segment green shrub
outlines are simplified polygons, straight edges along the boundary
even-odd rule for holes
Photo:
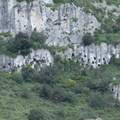
[[[49,118],[47,113],[44,109],[38,108],[36,109],[32,109],[31,108],[30,113],[28,117],[28,120],[48,120]]]
[[[45,4],[46,7],[52,7],[54,5],[52,4]]]
[[[9,45],[9,50],[12,52],[18,52],[16,53],[20,52],[20,54],[24,55],[28,55],[26,54],[30,53],[31,43],[29,37],[30,36],[26,33],[19,32],[19,33],[15,35],[15,38],[11,39],[8,41]]]
[[[92,79],[89,79],[86,83],[87,87],[91,90],[98,91],[103,93],[109,91],[109,88],[110,80],[102,79],[100,80],[99,78],[99,81],[95,79],[96,80]]]
[[[58,3],[54,5],[50,8],[54,11],[63,3]]]
[[[72,17],[72,21],[75,22],[79,21],[78,20],[78,18]]]
[[[41,44],[45,43],[45,42],[47,38],[43,33],[44,32],[41,32],[33,31],[30,37],[30,39],[34,42],[39,42]]]
[[[65,118],[66,111],[61,107],[56,111],[56,115],[61,118]]]
[[[12,76],[12,80],[16,81],[16,82],[21,84],[23,81],[23,76],[19,73],[14,73]]]
[[[115,54],[114,56],[113,54],[110,60],[110,64],[112,64],[116,66],[120,66],[120,58],[115,58]]]
[[[40,83],[44,83],[52,85],[52,84],[56,84],[55,76],[56,72],[57,72],[55,67],[44,67],[46,68],[42,68],[40,72],[36,72],[34,78],[34,80]]]
[[[6,32],[2,31],[0,34],[1,36],[8,37],[12,37],[13,35],[9,32],[11,31]]]
[[[92,44],[94,42],[94,38],[93,37],[90,33],[87,33],[83,36],[82,41],[85,46]]]
[[[89,104],[91,107],[96,108],[104,108],[106,106],[106,102],[104,97],[101,93],[97,92],[93,92],[90,97]]]
[[[53,88],[53,92],[51,96],[52,101],[55,102],[61,102],[65,100],[66,96],[66,90],[62,88],[58,87],[54,87],[56,88]]]
[[[46,84],[44,85],[43,85],[42,89],[40,91],[40,96],[45,98],[50,99],[53,91],[52,92],[52,87]]]
[[[21,6],[17,4],[12,7],[14,8],[19,7]]]
[[[55,4],[60,3],[69,3],[73,1],[71,0],[53,0],[53,1]]]
[[[75,103],[73,104],[77,103],[77,99],[74,93],[72,92],[66,92],[66,95],[64,100],[63,101],[71,103]]]
[[[24,65],[21,71],[23,73],[21,73],[25,81],[28,82],[34,81],[34,69],[32,69],[30,65],[29,65],[25,67]]]
[[[22,86],[21,89],[21,97],[24,98],[29,99],[31,96],[31,92],[26,86]]]
[[[21,2],[26,1],[28,3],[35,1],[33,0],[17,0],[17,2]]]
[[[52,100],[55,102],[66,102],[73,103],[73,104],[77,102],[77,99],[74,93],[72,92],[67,92],[65,89],[61,88],[55,88],[53,89]]]

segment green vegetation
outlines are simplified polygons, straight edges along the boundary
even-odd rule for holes
[[[78,18],[72,17],[73,22],[77,22],[78,20]]]
[[[113,64],[115,63],[111,61],[111,64],[102,66],[98,69],[80,69],[82,68],[79,64],[72,61],[67,60],[63,60],[58,56],[55,57],[55,63],[53,67],[49,67],[43,68],[40,72],[34,70],[28,65],[27,67],[23,67],[21,74],[15,72],[11,73],[0,72],[0,111],[0,119],[9,120],[14,120],[18,119],[27,120],[59,120],[67,120],[72,119],[76,120],[81,119],[94,118],[94,119],[99,117],[107,120],[116,120],[120,118],[119,109],[120,111],[120,103],[113,98],[113,93],[109,89],[109,83],[120,83],[120,67]],[[113,81],[113,77],[117,79]],[[112,61],[116,60],[111,60]]]
[[[21,6],[17,4],[12,7],[14,8],[19,7]]]
[[[12,37],[12,34],[9,32],[4,32],[0,33],[0,35],[8,38],[7,40],[3,40],[2,36],[1,38],[0,36],[0,53],[2,53],[3,55],[3,53],[9,56],[15,57],[16,56],[19,54],[22,54],[24,56],[30,53],[31,51],[30,49],[32,48],[36,50],[37,49],[43,48],[45,46],[44,44],[47,38],[42,32],[39,32],[33,31],[31,35],[30,36],[26,33],[19,32],[19,33],[14,36],[16,37]]]
[[[54,12],[59,6],[61,6],[62,3],[56,3],[58,4],[54,4],[51,8]]]
[[[11,35],[10,31],[6,32],[2,31],[0,34],[0,36],[7,37],[12,37],[12,33]]]
[[[94,37],[89,33],[87,33],[83,36],[82,41],[83,45],[87,46],[88,45],[92,44],[94,41]]]
[[[21,2],[26,1],[29,5],[29,3],[35,1],[33,0],[17,0],[17,2]]]

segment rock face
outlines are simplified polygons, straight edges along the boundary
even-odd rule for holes
[[[77,62],[79,62],[84,66],[88,65],[94,67],[94,68],[98,67],[102,64],[109,64],[111,58],[113,54],[117,57],[115,58],[119,58],[120,56],[120,45],[119,43],[116,47],[112,45],[107,45],[106,43],[102,43],[99,45],[92,44],[88,46],[76,45],[74,45],[74,50],[70,49],[69,49],[65,52],[63,53],[65,54],[61,53],[60,55],[69,59],[73,59]]]
[[[94,33],[95,29],[100,27],[100,24],[94,16],[90,14],[86,14],[82,9],[84,8],[77,7],[73,4],[64,4],[60,6],[55,10],[54,11],[49,7],[45,7],[50,4],[54,5],[52,1],[53,0],[36,0],[28,5],[25,1],[20,3],[15,0],[1,0],[0,3],[0,32],[5,31],[10,31],[14,35],[20,31],[24,32],[31,33],[34,29],[38,31],[43,31],[48,37],[48,38],[46,42],[47,45],[62,46],[67,46],[71,43],[74,47],[73,51],[71,48],[70,48],[63,53],[64,52],[58,53],[56,53],[68,59],[73,59],[78,62],[79,62],[84,66],[89,65],[94,67],[95,68],[101,65],[102,64],[109,64],[110,59],[113,53],[117,58],[120,57],[120,45],[117,45],[116,47],[102,43],[98,45],[93,44],[89,46],[83,46],[81,45],[82,39],[83,34],[87,32]],[[7,56],[3,55],[0,55],[1,62],[0,65],[0,69],[5,69],[8,71],[11,69],[15,67],[21,68],[21,66],[27,64],[27,63],[32,64],[32,68],[36,62],[36,61],[40,61],[38,62],[44,61],[45,65],[51,65],[53,62],[53,58],[48,50],[39,50],[37,51],[33,51],[29,55],[24,57],[22,56],[18,56],[15,58],[11,58]],[[99,3],[94,5],[99,6]]]
[[[102,44],[98,45],[93,44],[89,46],[75,45],[73,50],[70,48],[63,53],[63,52],[56,53],[68,59],[72,59],[84,66],[89,66],[87,65],[94,67],[94,68],[98,67],[102,64],[109,64],[109,62],[113,54],[118,58],[120,57],[120,44],[119,44],[115,47],[111,45],[107,45],[106,43],[100,43]],[[7,56],[3,55],[0,55],[1,63],[0,62],[0,67],[1,71],[3,69],[7,71],[9,71],[15,67],[21,69],[22,66],[27,64],[31,64],[34,69],[35,64],[38,63],[39,63],[39,67],[45,66],[49,66],[53,64],[54,60],[53,56],[52,56],[48,50],[40,49],[36,51],[33,50],[29,55],[28,55],[24,57],[20,55],[19,55],[15,58],[11,58]]]
[[[120,101],[120,84],[117,84],[111,87],[112,89],[110,90],[114,92],[114,98]]]
[[[38,68],[46,66],[51,66],[53,63],[53,58],[48,50],[40,49],[41,50],[34,51],[34,50],[28,55],[24,57],[20,55],[19,54],[16,58],[12,58],[5,55],[0,55],[0,61],[1,59],[0,65],[0,69],[2,70],[6,70],[4,71],[10,72],[16,68],[18,68],[17,70],[20,72],[22,66],[24,65],[31,64],[32,69],[33,68],[36,68],[36,62],[38,66]]]
[[[59,45],[64,46],[68,44],[69,43],[77,43],[81,42],[81,40],[83,33],[88,31],[92,33],[94,32],[95,28],[99,28],[100,26],[100,24],[95,17],[90,14],[86,14],[86,13],[82,11],[82,8],[77,7],[73,4],[64,4],[59,7],[54,11],[49,7],[46,7],[46,4],[48,4],[52,3],[52,0],[37,0],[32,3],[28,4],[25,2],[18,3],[16,0],[1,0],[0,3],[0,31],[11,31],[11,33],[15,34],[19,32],[20,31],[30,33],[35,29],[38,31],[45,31],[48,36],[47,44],[52,45]]]

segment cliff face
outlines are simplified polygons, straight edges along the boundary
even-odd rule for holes
[[[94,67],[95,68],[101,65],[102,64],[109,64],[110,59],[113,53],[117,58],[120,57],[120,45],[117,45],[116,47],[102,43],[98,45],[93,44],[89,46],[83,46],[81,45],[82,39],[83,34],[87,32],[94,33],[95,29],[100,27],[100,24],[94,16],[90,14],[85,14],[87,13],[83,12],[83,8],[77,7],[73,4],[64,4],[60,6],[55,10],[53,11],[50,7],[46,7],[47,5],[52,4],[53,4],[52,0],[37,0],[29,4],[25,2],[18,3],[16,0],[1,0],[0,3],[0,32],[5,31],[10,31],[14,35],[20,31],[30,33],[35,29],[38,31],[43,31],[48,37],[46,44],[51,45],[62,46],[66,46],[71,43],[74,47],[74,49],[69,48],[63,53],[64,52],[57,53],[69,59],[73,59],[74,57],[74,60],[79,62],[84,66],[89,65]],[[46,55],[45,60],[46,65],[51,65],[49,64],[53,63],[53,59],[52,55],[50,55],[49,51],[46,53],[39,49],[36,56],[36,51],[34,51],[29,55],[26,57],[19,56],[15,58],[11,58],[4,55],[1,55],[0,57],[2,61],[0,67],[1,65],[1,69],[3,68],[7,68],[20,67],[29,61],[28,63],[34,63],[35,61],[34,57],[39,56],[39,61],[43,60],[40,56],[44,56],[45,53]],[[103,6],[100,4],[95,4],[95,6]],[[34,53],[35,54],[31,56],[33,57],[27,57],[30,56]],[[10,62],[11,60],[15,62]]]
[[[51,3],[53,2],[49,0],[37,0],[32,3],[28,4],[25,2],[17,3],[16,0],[1,0],[0,3],[0,31],[10,31],[14,34],[18,33],[20,31],[30,33],[35,29],[38,31],[45,31],[48,35],[49,37],[47,41],[47,44],[52,45],[59,45],[64,46],[68,44],[69,42],[72,43],[77,43],[81,42],[81,38],[83,34],[84,33],[88,31],[92,33],[94,32],[95,28],[99,28],[100,24],[95,17],[90,14],[86,14],[86,13],[82,11],[82,8],[77,7],[73,4],[64,4],[57,8],[57,10],[53,11],[50,7],[46,7],[46,4]],[[78,19],[75,22],[74,18]]]

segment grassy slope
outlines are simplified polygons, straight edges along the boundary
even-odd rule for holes
[[[95,109],[90,107],[88,103],[89,103],[89,99],[90,95],[88,94],[77,94],[78,103],[74,104],[66,103],[68,102],[55,103],[49,100],[39,97],[39,94],[32,89],[34,89],[39,86],[40,88],[42,85],[43,84],[35,83],[27,83],[25,82],[21,85],[15,82],[10,79],[5,79],[7,78],[2,77],[4,73],[1,73],[0,86],[0,120],[27,120],[27,116],[28,116],[31,109],[34,108],[42,108],[47,111],[48,114],[51,118],[51,120],[81,120],[87,118],[95,118],[100,117],[104,119],[102,120],[119,120],[120,116],[119,112],[120,108],[115,107],[111,106],[106,107],[103,109]],[[118,68],[114,66],[105,66],[106,67],[103,67],[101,73],[98,69],[98,76],[101,76],[102,79],[109,79],[113,77],[116,77],[119,82],[119,75],[120,73]],[[93,75],[97,73],[95,71],[91,70],[92,71],[87,71],[89,75],[88,76],[93,79],[95,79],[96,76]],[[64,110],[65,117],[59,117],[61,116],[57,114],[57,111],[61,109]],[[25,91],[27,90],[29,94],[29,98],[25,98],[20,96],[22,95],[25,89]],[[69,76],[67,73],[63,73],[65,74]],[[97,79],[98,81],[100,80],[98,79]]]

